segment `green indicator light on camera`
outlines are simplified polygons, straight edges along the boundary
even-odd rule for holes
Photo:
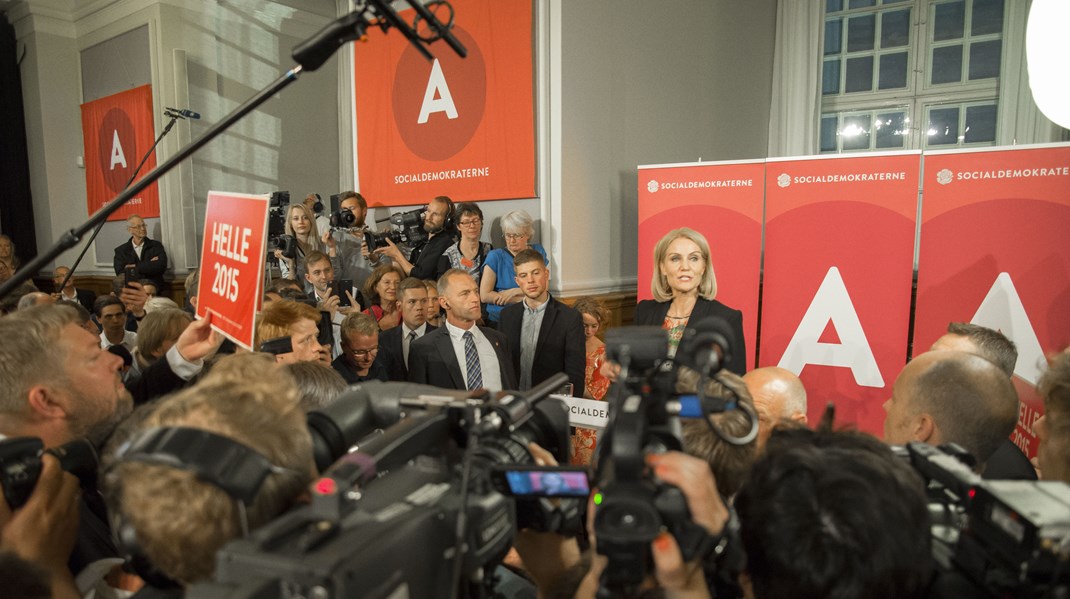
[[[595,505],[600,505],[602,502],[602,494],[600,493],[595,493],[593,499]]]

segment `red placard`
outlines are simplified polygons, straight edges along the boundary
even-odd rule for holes
[[[145,85],[81,105],[88,212],[92,214],[124,190],[147,151],[153,146],[155,139],[151,85]],[[160,217],[157,183],[154,182],[109,217],[109,221],[123,220],[132,215],[147,217]],[[137,174],[139,179],[157,166],[154,151]]]
[[[209,192],[206,213],[197,301],[197,316],[211,318],[211,326],[244,348],[252,350],[255,328],[255,316],[261,305],[262,295],[261,287],[266,248],[265,240],[269,202],[268,197],[222,192]]]
[[[799,374],[809,392],[808,417],[815,423],[829,400],[836,404],[838,423],[852,423],[862,430],[881,435],[884,417],[882,406],[907,356],[919,172],[919,152],[769,161],[766,166],[766,240],[759,366],[779,365]]]
[[[726,305],[742,311],[746,347],[750,349],[746,368],[753,368],[757,329],[765,165],[763,161],[747,161],[647,166],[639,166],[638,300],[652,299],[653,251],[658,241],[669,231],[686,225],[703,234],[709,242],[718,288],[717,299]]]
[[[369,30],[367,43],[354,45],[357,166],[359,189],[371,204],[392,206],[423,203],[438,195],[448,195],[458,202],[535,197],[535,159],[533,85],[532,0],[452,0],[456,21],[452,31],[469,52],[464,60],[441,41],[429,47],[437,60],[429,62],[397,31]],[[402,18],[411,21],[412,10],[401,12]]]
[[[1014,379],[1022,401],[1019,423],[1013,439],[1028,455],[1036,455],[1036,440],[1031,427],[1043,409],[1034,387],[1045,366],[1044,354],[1065,348],[1070,342],[1070,245],[1066,242],[1070,226],[1070,145],[1058,145],[926,153],[913,354],[920,354],[945,332],[949,321],[966,321],[1000,330],[1015,342],[1019,353]]]

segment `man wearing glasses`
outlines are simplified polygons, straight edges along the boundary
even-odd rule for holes
[[[148,238],[146,223],[139,215],[133,215],[127,218],[127,229],[131,236],[130,240],[115,248],[113,264],[116,275],[124,274],[126,268],[136,268],[138,279],[148,279],[154,282],[158,291],[163,288],[163,274],[167,267],[168,259],[162,243]]]
[[[332,362],[332,367],[341,374],[350,385],[369,380],[388,381],[388,376],[385,366],[377,358],[379,351],[379,325],[372,316],[360,313],[350,313],[341,324],[342,354]]]

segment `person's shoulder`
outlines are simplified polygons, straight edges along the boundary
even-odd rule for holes
[[[730,307],[715,299],[706,299],[701,297],[697,300],[695,311],[704,314],[714,314],[726,317],[742,318],[742,311]]]
[[[506,341],[506,336],[502,332],[492,328],[479,325],[478,328],[484,335],[486,337],[493,342],[496,341]]]
[[[385,340],[391,340],[395,337],[399,339],[401,338],[401,331],[402,327],[399,325],[387,329],[380,332],[379,340],[381,346]]]
[[[549,307],[558,311],[558,313],[564,315],[570,319],[574,318],[579,319],[582,323],[582,314],[573,307],[555,298],[551,297],[551,301]]]
[[[515,303],[502,307],[499,318],[500,321],[517,317],[522,317],[524,306],[524,301]]]

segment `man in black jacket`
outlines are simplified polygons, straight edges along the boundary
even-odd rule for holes
[[[156,285],[158,290],[163,289],[163,274],[167,267],[167,257],[163,244],[147,237],[147,227],[144,220],[140,216],[132,215],[127,220],[127,228],[131,235],[130,240],[115,248],[113,264],[116,275],[123,274],[126,268],[132,267],[136,268],[138,277],[152,280]]]
[[[448,247],[454,243],[456,228],[454,221],[455,208],[452,200],[446,196],[438,196],[428,204],[423,214],[424,221],[423,228],[430,237],[424,244],[416,248],[408,260],[392,241],[386,239],[387,247],[374,250],[378,254],[388,256],[402,269],[405,275],[421,279],[437,279],[441,274],[438,269],[439,259]]]
[[[475,325],[481,314],[478,287],[469,272],[459,269],[450,269],[438,281],[439,301],[446,314],[446,324],[414,341],[410,348],[408,381],[459,390],[473,390],[484,388],[489,390],[516,389],[516,379],[505,336],[492,329]]]
[[[436,328],[426,322],[427,289],[422,280],[409,277],[399,283],[397,305],[403,322],[399,325],[383,331],[379,336],[379,358],[386,367],[390,381],[406,381],[408,376],[408,357],[414,342]]]
[[[515,281],[525,296],[524,301],[510,305],[501,311],[500,329],[507,339],[512,352],[512,361],[519,378],[519,390],[526,390],[561,372],[567,374],[573,387],[572,394],[581,398],[584,394],[586,357],[582,316],[574,309],[551,297],[548,290],[550,273],[543,257],[535,249],[519,251],[514,258]]]

